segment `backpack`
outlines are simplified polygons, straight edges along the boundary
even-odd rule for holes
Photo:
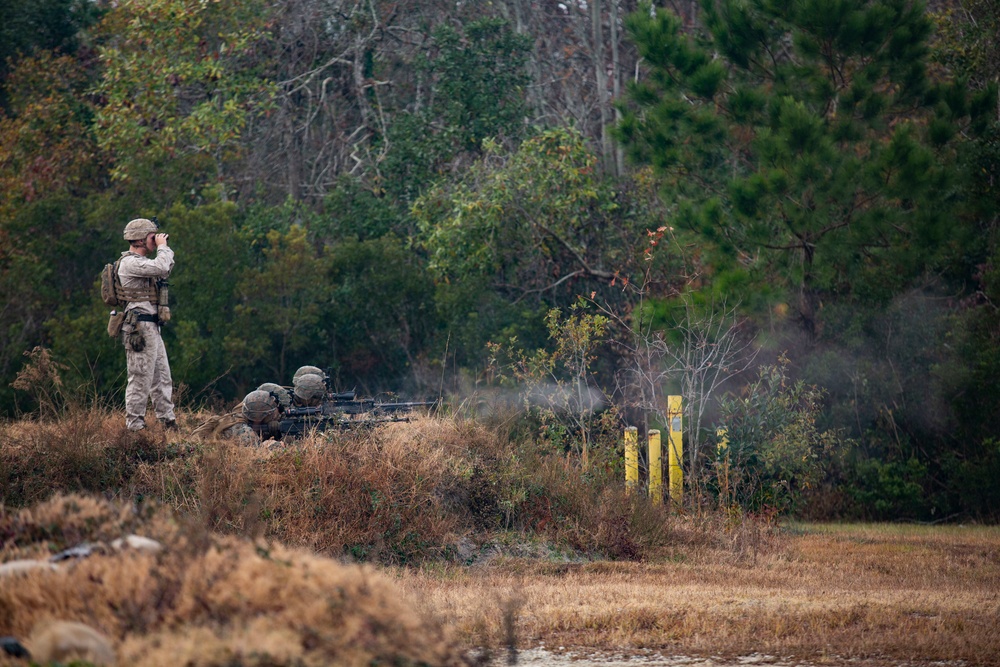
[[[106,264],[100,275],[101,281],[100,293],[102,301],[109,306],[116,307],[125,307],[129,302],[142,301],[149,301],[155,305],[160,301],[157,281],[149,279],[146,285],[141,287],[133,287],[126,289],[122,285],[118,271],[121,259],[113,263]]]
[[[120,305],[118,297],[122,290],[120,280],[118,273],[118,261],[106,264],[101,273],[101,283],[100,292],[102,301],[109,306],[117,307]]]

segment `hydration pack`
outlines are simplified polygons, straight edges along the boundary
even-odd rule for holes
[[[133,288],[127,289],[122,286],[118,272],[120,260],[106,264],[101,273],[101,284],[100,291],[102,300],[106,305],[114,307],[125,307],[129,302],[140,301],[149,301],[155,305],[160,302],[160,291],[155,281],[150,280],[148,286],[141,288]]]
[[[118,273],[118,261],[106,264],[101,273],[101,281],[100,292],[102,301],[107,305],[117,307],[119,304],[117,293],[121,289],[120,280]]]

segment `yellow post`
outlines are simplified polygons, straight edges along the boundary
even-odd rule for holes
[[[671,499],[680,507],[683,502],[683,473],[681,464],[683,455],[682,432],[682,396],[668,396],[668,475]]]
[[[649,494],[652,504],[657,505],[661,504],[663,494],[662,485],[661,442],[660,431],[655,429],[648,432],[649,470]]]
[[[724,428],[718,428],[717,433],[718,440],[717,447],[717,451],[719,462],[719,469],[718,473],[720,488],[720,498],[722,506],[728,508],[730,501],[729,474],[729,464],[727,430]]]
[[[625,464],[626,486],[626,493],[632,493],[638,486],[638,440],[636,427],[627,427],[625,431]]]

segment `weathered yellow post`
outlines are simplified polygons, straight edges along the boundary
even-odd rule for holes
[[[630,494],[638,487],[638,440],[636,427],[627,427],[625,431],[625,462],[626,492]]]
[[[729,472],[729,464],[728,447],[727,430],[724,428],[718,428],[716,434],[718,438],[717,447],[717,456],[720,468],[719,471],[720,496],[723,507],[728,507],[730,503]]]
[[[660,431],[655,429],[648,432],[649,472],[649,494],[652,504],[657,505],[661,504],[663,494],[662,485],[661,442]]]
[[[719,427],[716,433],[718,439],[717,446],[717,453],[721,456],[728,448],[727,429]]]
[[[671,500],[679,506],[683,504],[683,473],[681,465],[683,455],[682,432],[682,396],[670,395],[668,399],[668,475]]]

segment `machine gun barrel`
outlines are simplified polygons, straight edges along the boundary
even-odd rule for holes
[[[344,394],[330,394],[317,409],[321,410],[323,414],[346,414],[353,415],[369,413],[383,413],[406,412],[422,407],[434,408],[440,405],[440,401],[383,402],[372,399],[353,399],[354,392],[348,392]]]
[[[320,415],[311,417],[285,418],[276,422],[276,429],[272,428],[271,435],[283,437],[299,437],[312,430],[321,431],[333,429],[339,429],[343,430],[371,426],[384,423],[401,422],[406,422],[409,418],[399,416],[379,417],[371,417],[363,419],[349,419],[342,417]]]
[[[392,412],[409,411],[415,408],[422,407],[436,407],[440,405],[440,401],[418,401],[414,402],[403,402],[381,403],[375,403],[372,407],[372,411],[377,412]]]

